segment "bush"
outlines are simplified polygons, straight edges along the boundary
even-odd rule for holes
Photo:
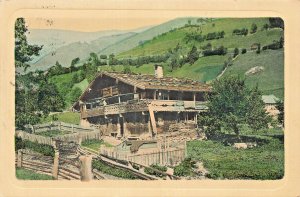
[[[220,55],[225,55],[227,53],[227,49],[222,46],[220,46],[220,47],[214,50],[208,49],[209,50],[205,50],[202,52],[204,56]]]
[[[40,144],[36,142],[32,142],[27,140],[22,140],[21,138],[15,137],[15,149],[16,151],[20,149],[29,149],[35,152],[37,152],[42,154],[46,156],[49,156],[54,157],[54,148],[52,146],[44,144]]]
[[[235,29],[233,30],[233,34],[238,35],[242,35],[246,36],[248,33],[248,29],[244,28],[242,29]]]
[[[235,58],[239,53],[239,49],[237,48],[235,48],[234,51],[233,57]]]
[[[243,54],[245,54],[247,51],[244,47],[241,52]]]
[[[194,170],[196,162],[194,161],[189,157],[188,157],[177,166],[174,169],[174,175],[179,176],[193,176],[194,174]]]
[[[144,172],[150,175],[153,175],[159,177],[165,177],[165,175],[162,175],[162,174],[155,171],[150,168],[145,168]],[[166,172],[167,171],[167,167],[165,166],[160,166],[156,164],[152,164],[149,166],[160,171]]]
[[[118,168],[112,167],[104,163],[103,161],[99,160],[93,160],[92,163],[92,167],[104,173],[112,175],[118,177],[126,179],[137,179],[137,177],[128,171],[123,170]]]

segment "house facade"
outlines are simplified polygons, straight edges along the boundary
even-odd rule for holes
[[[154,138],[158,135],[168,131],[169,127],[180,123],[184,123],[188,126],[196,127],[198,113],[206,109],[205,100],[204,101],[205,94],[211,91],[210,85],[187,79],[181,79],[170,77],[164,77],[162,67],[156,65],[154,75],[128,74],[105,72],[100,73],[89,85],[79,99],[72,107],[76,110],[80,110],[81,116],[81,126],[93,126],[99,128],[103,135],[112,136],[119,138],[133,139],[134,138],[145,139]]]

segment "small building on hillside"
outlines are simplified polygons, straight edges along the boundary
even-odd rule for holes
[[[276,103],[281,100],[280,99],[273,95],[262,95],[262,99],[265,104],[265,108],[268,113],[273,116],[277,116],[279,114],[279,110],[276,107]]]
[[[196,127],[198,113],[207,109],[205,101],[205,94],[211,91],[210,85],[188,79],[182,79],[170,77],[164,77],[162,67],[156,65],[154,75],[127,74],[108,72],[102,72],[92,81],[76,103],[72,106],[76,110],[80,110],[81,116],[81,126],[93,126],[99,128],[103,135],[114,136],[120,138],[132,138],[132,136],[142,139],[152,138],[159,134],[168,131],[170,125],[185,122],[188,126],[192,125]]]

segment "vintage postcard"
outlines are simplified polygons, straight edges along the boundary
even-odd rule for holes
[[[68,187],[73,187],[71,183],[94,186],[100,183],[119,183],[124,180],[128,184],[183,184],[193,186],[223,182],[234,183],[264,183],[270,190],[273,183],[278,186],[283,185],[286,177],[286,142],[287,122],[285,110],[286,105],[286,55],[287,51],[286,36],[287,23],[284,17],[274,14],[264,15],[238,16],[226,15],[222,16],[201,14],[194,11],[179,12],[154,10],[103,10],[98,12],[83,10],[84,15],[78,16],[72,11],[64,13],[57,12],[55,3],[41,9],[50,10],[44,14],[30,14],[29,10],[13,16],[12,43],[13,62],[11,87],[14,93],[12,100],[14,106],[13,133],[10,137],[14,144],[12,156],[15,181],[25,186],[36,182],[53,187],[59,183],[64,183]]]

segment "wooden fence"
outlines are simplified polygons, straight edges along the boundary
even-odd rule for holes
[[[73,124],[66,123],[62,122],[54,121],[56,122],[44,123],[46,124],[29,125],[28,127],[31,131],[33,133],[37,133],[52,130],[57,130],[75,132],[87,132],[94,131],[94,129],[92,128],[88,128]]]
[[[101,146],[100,151],[100,155],[106,156],[117,160],[123,160],[140,164],[147,166],[150,166],[151,164],[168,165],[173,166],[178,164],[183,161],[186,157],[186,148],[184,145],[183,147],[171,148],[165,150],[161,149],[152,152],[138,153],[133,153],[125,151],[118,151],[113,147],[109,147]]]
[[[39,155],[41,154],[32,153],[22,149],[21,149],[17,151],[16,165],[17,167],[22,168],[28,169],[38,173],[46,174],[53,177],[54,179],[58,179],[77,180],[82,179],[83,174],[81,173],[80,172],[81,165],[76,165],[75,162],[68,159],[66,159],[59,157],[59,154],[55,154],[54,158],[49,156]]]
[[[30,133],[19,130],[17,131],[16,132],[16,136],[21,138],[23,140],[27,140],[33,142],[37,142],[37,143],[50,145],[52,146],[55,140],[59,140],[67,142],[74,142],[78,144],[81,144],[82,141],[93,139],[100,139],[101,137],[100,131],[80,132],[53,137],[47,137],[36,134],[30,134]]]
[[[47,137],[33,134],[30,134],[30,133],[19,130],[18,129],[15,133],[16,137],[18,137],[22,139],[23,140],[27,140],[32,142],[36,142],[40,144],[45,144],[50,145],[52,146],[54,142],[52,138],[51,137]]]

